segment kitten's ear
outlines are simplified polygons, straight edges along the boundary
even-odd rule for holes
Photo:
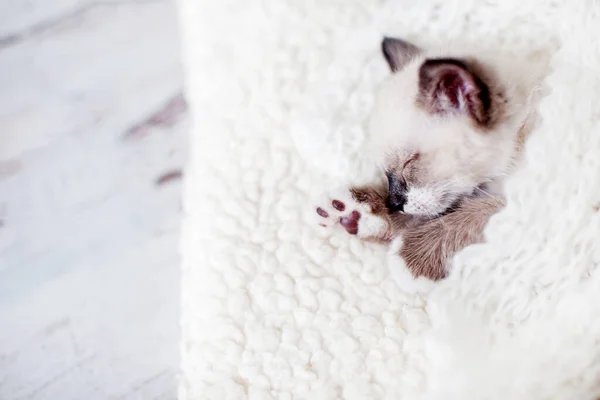
[[[385,37],[382,42],[382,51],[387,61],[392,72],[396,72],[400,70],[412,59],[420,52],[419,48],[403,40],[394,38]]]
[[[419,76],[419,96],[418,100],[428,111],[439,114],[454,113],[461,113],[469,116],[480,125],[487,125],[490,120],[491,97],[488,86],[462,62],[454,59],[431,59],[424,62],[420,69]]]

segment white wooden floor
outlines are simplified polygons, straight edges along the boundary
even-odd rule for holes
[[[186,108],[181,93],[181,78],[175,7],[171,0],[0,0],[0,400],[176,399],[175,377],[178,361],[178,232],[180,216],[180,169],[185,164]]]

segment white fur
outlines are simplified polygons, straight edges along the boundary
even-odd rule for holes
[[[404,207],[404,212],[417,215],[434,215],[438,214],[440,209],[444,209],[450,206],[451,202],[447,201],[443,202],[431,187],[410,187],[407,193],[407,201]]]
[[[600,87],[599,15],[590,2],[552,1],[404,1],[354,0],[317,2],[291,0],[231,1],[185,0],[179,2],[192,124],[190,161],[186,173],[182,250],[181,371],[179,399],[363,399],[492,400],[592,399],[599,396],[600,322],[600,212],[600,139],[598,110]],[[458,41],[510,53],[509,63],[539,47],[552,54],[557,37],[563,41],[547,81],[552,93],[541,102],[542,123],[527,144],[525,166],[505,184],[508,206],[487,225],[485,245],[472,246],[454,258],[451,276],[424,298],[404,294],[389,275],[384,249],[341,234],[322,239],[304,214],[329,177],[318,173],[353,177],[343,166],[353,165],[362,154],[365,121],[372,105],[374,88],[389,74],[378,48],[382,34],[422,40],[425,45]]]

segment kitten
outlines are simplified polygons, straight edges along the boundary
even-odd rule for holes
[[[483,241],[483,230],[489,218],[503,207],[502,180],[514,169],[522,150],[523,143],[535,122],[534,110],[544,69],[541,65],[523,70],[515,59],[506,59],[478,52],[476,57],[448,52],[428,51],[399,39],[385,38],[382,43],[383,53],[392,73],[380,90],[369,124],[370,141],[368,150],[380,161],[388,181],[365,187],[352,187],[328,198],[327,205],[316,208],[322,226],[341,224],[349,233],[364,239],[390,244],[390,268],[398,283],[407,291],[429,291],[433,282],[446,277],[452,254],[466,246]]]

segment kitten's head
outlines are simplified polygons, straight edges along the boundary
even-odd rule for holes
[[[388,208],[392,211],[402,211],[409,214],[429,216],[439,215],[448,209],[461,198],[474,192],[478,186],[505,174],[515,154],[516,131],[513,123],[508,123],[507,98],[493,71],[475,59],[436,57],[402,40],[386,38],[382,44],[384,55],[393,73],[381,89],[371,118],[370,133],[378,158],[383,161],[389,184]]]

